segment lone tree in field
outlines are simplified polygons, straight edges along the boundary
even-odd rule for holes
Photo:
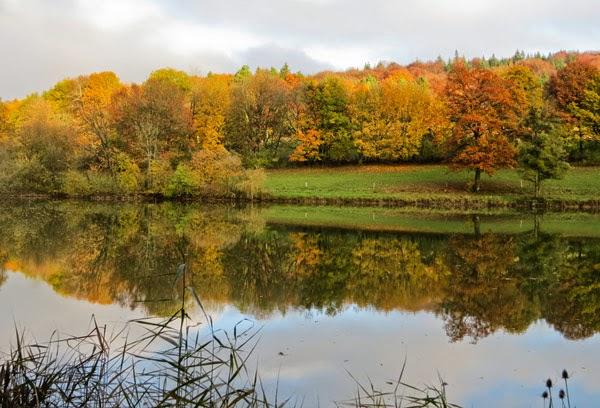
[[[560,179],[569,168],[566,158],[567,154],[564,146],[565,142],[558,120],[555,116],[553,110],[546,104],[537,109],[531,109],[524,122],[520,139],[518,160],[523,178],[534,183],[535,198],[539,196],[542,182],[547,179]]]
[[[557,179],[562,177],[569,167],[568,163],[565,160],[566,154],[563,141],[558,132],[554,131],[551,133],[543,133],[536,137],[530,142],[525,142],[521,145],[519,153],[519,161],[521,166],[521,170],[524,178],[534,183],[535,198],[539,196],[542,181],[549,179]]]
[[[516,150],[509,140],[509,136],[515,128],[519,118],[519,107],[514,94],[510,89],[511,83],[491,71],[480,68],[470,69],[463,64],[456,64],[448,77],[446,88],[446,96],[451,121],[454,125],[452,132],[445,142],[450,154],[450,162],[453,168],[474,170],[474,181],[472,189],[475,193],[480,190],[481,172],[491,175],[498,169],[504,167],[512,167],[515,163]]]

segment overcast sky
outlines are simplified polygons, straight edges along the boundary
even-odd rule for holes
[[[517,48],[527,52],[567,50],[600,50],[600,0],[257,0],[0,0],[0,98],[8,99],[47,89],[60,79],[101,70],[113,70],[125,81],[141,81],[154,69],[167,66],[203,74],[209,71],[233,72],[243,64],[278,67],[287,61],[292,69],[310,73],[324,69],[358,67],[383,60],[407,63],[415,59],[433,59],[440,55],[446,58],[454,54],[455,49],[466,56],[511,56]]]

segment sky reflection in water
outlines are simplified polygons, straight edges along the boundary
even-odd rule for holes
[[[504,218],[489,220],[483,216],[474,226],[472,218],[405,217],[408,228],[416,222],[443,229],[456,223],[456,232],[445,230],[443,234],[413,232],[384,232],[281,224],[282,209],[248,210],[173,206],[109,206],[106,205],[42,204],[9,207],[0,218],[4,234],[0,241],[0,256],[5,265],[0,292],[0,341],[5,346],[12,339],[15,323],[40,339],[57,329],[63,333],[80,334],[88,328],[92,314],[99,321],[113,326],[146,315],[168,315],[177,305],[171,300],[178,289],[172,274],[182,260],[190,266],[191,281],[219,327],[226,329],[245,317],[255,320],[262,330],[256,356],[264,381],[273,387],[278,375],[281,394],[305,397],[305,406],[328,405],[331,400],[351,397],[355,387],[346,370],[363,379],[381,383],[396,378],[406,357],[408,382],[418,385],[436,383],[438,372],[449,385],[450,398],[467,406],[538,406],[544,380],[550,375],[556,382],[563,367],[573,372],[572,392],[579,406],[589,406],[600,397],[600,337],[595,334],[599,329],[600,239],[589,232],[597,217],[589,216],[581,230],[568,219],[527,222],[534,231],[522,230],[522,220]]]

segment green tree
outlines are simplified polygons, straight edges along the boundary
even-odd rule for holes
[[[192,86],[192,82],[190,76],[186,72],[178,70],[171,68],[162,68],[152,72],[147,79],[152,80],[165,80],[171,82],[176,85],[179,89],[185,93],[187,93],[191,90]]]
[[[535,196],[538,197],[540,192],[542,182],[547,179],[557,179],[562,177],[569,167],[566,158],[567,154],[564,145],[564,138],[562,132],[562,128],[557,126],[555,120],[549,112],[547,108],[536,109],[532,108],[525,122],[525,133],[523,138],[520,143],[518,157],[521,173],[525,179],[533,182]]]

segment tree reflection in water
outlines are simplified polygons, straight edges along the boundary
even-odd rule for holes
[[[538,319],[544,319],[569,339],[587,338],[600,330],[600,239],[544,234],[543,221],[535,220],[533,230],[519,234],[481,233],[480,218],[473,218],[473,234],[447,234],[383,232],[269,225],[258,210],[173,204],[115,205],[71,203],[65,202],[4,206],[0,215],[0,260],[4,266],[0,276],[0,286],[6,279],[6,270],[16,270],[49,283],[57,293],[103,304],[116,303],[133,308],[142,308],[150,315],[167,316],[179,308],[176,266],[187,262],[192,286],[205,303],[217,308],[230,304],[258,318],[293,309],[319,309],[333,315],[351,305],[386,311],[430,311],[444,319],[447,334],[452,341],[467,339],[475,341],[499,330],[520,334]]]

